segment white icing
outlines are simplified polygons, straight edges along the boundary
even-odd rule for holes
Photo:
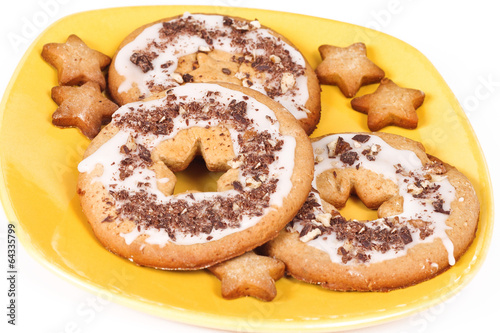
[[[398,185],[399,193],[403,198],[403,213],[388,218],[396,217],[401,221],[414,219],[432,222],[433,234],[423,240],[420,239],[419,230],[415,228],[410,228],[413,241],[405,246],[404,250],[397,251],[392,249],[384,253],[376,251],[366,251],[370,256],[369,264],[382,261],[405,255],[408,249],[421,242],[432,242],[437,238],[441,240],[447,251],[449,264],[454,266],[455,262],[453,254],[453,245],[446,232],[449,228],[445,223],[450,215],[435,211],[430,199],[414,197],[409,191],[413,183],[412,178],[407,174],[413,172],[416,176],[424,173],[422,163],[414,152],[407,150],[399,150],[392,147],[378,136],[370,135],[370,139],[365,143],[361,143],[352,139],[355,134],[329,135],[313,143],[316,163],[313,184],[313,188],[317,188],[316,182],[319,175],[333,167],[342,168],[354,168],[367,169],[384,176]],[[344,241],[336,240],[336,234],[323,235],[308,242],[308,244],[326,252],[334,263],[342,263],[342,258],[337,252],[339,247],[344,246]],[[335,143],[340,135],[352,147],[352,151],[356,152],[359,159],[350,166],[340,161],[340,156],[328,157],[328,144]],[[444,200],[443,210],[447,211],[451,210],[450,204],[455,199],[455,190],[446,177],[435,177],[428,183],[429,187],[438,183],[437,195]],[[372,148],[378,151],[375,161],[369,161],[361,151]],[[382,227],[386,227],[383,217],[375,220],[366,222],[367,226],[374,227],[378,225]],[[300,233],[303,227],[301,223],[294,223],[293,229]],[[325,211],[322,205],[316,209],[315,215]],[[395,172],[397,163],[404,172]],[[320,196],[315,192],[316,201],[321,204]]]
[[[118,74],[122,75],[125,79],[117,91],[121,93],[127,91],[136,85],[140,92],[146,96],[150,94],[148,83],[152,82],[156,85],[167,87],[180,85],[171,75],[176,71],[179,58],[185,55],[195,53],[201,49],[213,49],[231,53],[262,55],[265,51],[258,47],[257,43],[259,39],[271,39],[274,43],[282,46],[290,55],[293,62],[305,68],[305,60],[300,52],[290,45],[270,33],[268,29],[260,28],[260,24],[250,23],[255,28],[248,30],[242,37],[248,42],[244,48],[232,45],[232,39],[228,37],[220,37],[210,46],[205,40],[197,36],[190,36],[181,33],[170,43],[160,49],[155,47],[151,48],[159,55],[151,61],[154,69],[144,73],[139,66],[134,65],[130,60],[131,55],[139,50],[148,49],[148,44],[153,41],[165,44],[161,40],[159,33],[163,23],[158,23],[145,29],[131,42],[123,47],[115,56],[114,65]],[[274,98],[284,106],[298,119],[307,118],[308,112],[304,106],[309,97],[306,75],[301,75],[295,78],[295,86],[284,94]],[[230,32],[231,28],[223,25],[223,16],[217,15],[206,15],[185,13],[181,19],[189,17],[203,25],[209,31],[221,31]],[[256,80],[250,88],[266,94],[266,90],[263,82]],[[169,61],[173,64],[163,69],[161,65]],[[270,82],[272,86],[279,86],[280,82]],[[170,21],[174,22],[179,19]]]
[[[123,156],[120,152],[120,148],[127,143],[132,132],[127,128],[121,128],[115,135],[79,164],[78,169],[81,173],[91,173],[99,164],[102,168],[102,174],[94,177],[92,181],[101,183],[107,190],[137,192],[145,186],[139,188],[139,184],[149,183],[148,192],[156,196],[156,202],[160,204],[177,200],[184,200],[189,204],[196,201],[211,200],[215,197],[234,197],[238,192],[234,190],[222,192],[205,192],[167,196],[158,189],[156,182],[167,182],[168,178],[157,179],[155,172],[145,167],[136,167],[130,176],[121,181],[119,166]],[[249,129],[258,132],[264,131],[269,132],[274,141],[283,140],[282,149],[276,152],[277,159],[269,165],[269,174],[265,177],[278,179],[276,190],[270,194],[269,202],[270,206],[262,211],[264,217],[270,210],[275,209],[283,204],[283,200],[292,189],[291,177],[293,173],[296,141],[294,137],[283,135],[279,132],[279,125],[273,111],[263,104],[252,98],[248,98],[245,102],[247,103],[246,117],[252,120]],[[177,96],[185,96],[184,103],[205,101],[207,91],[220,92],[218,96],[212,95],[217,101],[226,105],[234,98],[238,101],[243,100],[244,94],[214,84],[192,83],[173,88],[171,93]],[[175,241],[171,239],[165,230],[152,228],[136,227],[131,232],[121,235],[125,240],[127,244],[131,244],[139,235],[147,235],[146,243],[163,246],[168,242],[184,245],[207,242],[208,234],[188,235],[177,232]],[[177,116],[173,119],[174,127],[173,131],[167,135],[148,135],[134,132],[134,139],[137,144],[143,145],[150,151],[162,141],[175,137],[180,130],[194,127],[217,126],[221,120],[213,119],[202,121]],[[166,97],[159,100],[131,103],[121,107],[113,116],[113,122],[130,112],[135,112],[139,109],[146,110],[159,107],[165,103]],[[240,228],[214,229],[210,234],[212,240],[216,240],[232,233],[246,229],[258,223],[262,217],[241,215]],[[233,140],[233,148],[235,156],[239,156],[241,148],[238,142],[238,136],[241,132],[230,126],[226,126]],[[240,171],[239,181],[244,185],[245,183]],[[119,201],[115,204],[120,207]]]

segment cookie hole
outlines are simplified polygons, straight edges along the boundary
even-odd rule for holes
[[[203,158],[198,156],[193,160],[185,170],[177,172],[175,174],[177,178],[177,182],[174,190],[174,194],[178,194],[190,191],[205,192],[217,192],[217,181],[224,172],[213,172],[208,170],[204,161]]]
[[[377,210],[370,209],[366,207],[363,203],[357,196],[351,195],[345,206],[341,209],[339,211],[343,217],[349,220],[350,219],[362,221],[367,220],[373,220],[378,219]]]

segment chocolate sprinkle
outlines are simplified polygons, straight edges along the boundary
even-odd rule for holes
[[[182,75],[183,81],[187,83],[192,82],[194,81],[194,77],[191,75],[186,73],[185,75],[184,73],[183,77]]]
[[[358,154],[356,152],[352,151],[348,151],[341,154],[340,159],[342,162],[351,166],[355,163],[354,162],[358,160],[359,158]]]
[[[150,59],[147,55],[136,52],[131,55],[130,60],[132,63],[140,67],[142,71],[142,72],[146,73],[149,71],[154,69]]]
[[[362,134],[359,134],[355,135],[352,139],[361,143],[367,143],[365,142],[369,141],[370,137],[369,135]]]
[[[435,211],[440,213],[449,215],[450,213],[450,211],[448,210],[444,210],[443,206],[444,202],[444,200],[440,198],[432,203],[434,210]]]

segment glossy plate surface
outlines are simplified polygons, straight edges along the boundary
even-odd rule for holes
[[[17,224],[17,234],[24,247],[37,259],[58,274],[93,292],[136,309],[174,320],[207,327],[251,331],[329,331],[366,326],[405,316],[440,302],[455,294],[475,275],[485,256],[493,226],[492,193],[487,167],[476,137],[462,109],[447,85],[431,63],[414,48],[392,37],[368,29],[339,22],[294,14],[241,8],[162,6],[152,7],[117,8],[79,13],[60,20],[43,32],[29,49],[19,65],[3,98],[0,111],[1,172],[0,195],[9,220]],[[388,126],[384,131],[403,135],[422,142],[429,153],[457,167],[472,181],[481,202],[482,210],[476,239],[464,257],[451,269],[434,279],[406,289],[383,293],[334,292],[286,278],[277,281],[278,296],[272,303],[265,303],[249,298],[226,301],[220,297],[220,282],[208,272],[169,272],[139,267],[106,251],[96,240],[81,211],[76,190],[77,166],[89,141],[76,129],[60,129],[51,125],[51,116],[57,106],[50,98],[50,89],[57,84],[56,71],[41,59],[40,55],[43,45],[50,42],[64,42],[70,33],[78,35],[91,47],[111,56],[122,39],[137,27],[152,21],[180,14],[186,11],[240,16],[250,19],[258,18],[262,24],[271,27],[289,38],[304,54],[314,69],[321,61],[317,48],[323,44],[346,46],[356,42],[365,42],[369,57],[386,71],[386,75],[399,85],[424,90],[427,99],[419,110],[419,128],[413,131]],[[349,100],[341,94],[337,87],[323,86],[322,99],[322,120],[313,136],[342,131],[368,131],[365,115],[351,110]],[[203,186],[200,190],[210,190],[213,176],[206,174],[202,185],[190,184],[185,177],[181,177],[181,187]],[[351,217],[371,214],[352,200],[346,213]],[[377,85],[362,87],[357,96],[375,91]]]

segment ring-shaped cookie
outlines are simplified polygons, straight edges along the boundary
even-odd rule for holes
[[[249,87],[269,96],[287,108],[299,121],[309,135],[319,122],[320,112],[320,86],[314,71],[299,50],[285,37],[255,21],[251,21],[240,18],[210,14],[186,14],[168,18],[142,26],[134,31],[124,39],[114,57],[109,70],[109,90],[116,102],[121,105],[146,98],[150,95],[187,82],[227,82]]]
[[[313,153],[308,137],[290,113],[275,101],[251,89],[229,84],[190,83],[168,90],[161,99],[130,103],[116,111],[112,120],[90,144],[79,167],[80,175],[78,185],[83,210],[96,236],[107,249],[140,265],[168,269],[197,269],[206,267],[241,254],[275,237],[297,212],[307,197],[313,174]],[[226,172],[218,179],[218,192],[183,193],[172,195],[176,179],[174,172],[184,169],[197,154],[203,156],[209,170]]]
[[[379,291],[406,287],[431,278],[449,268],[463,254],[474,239],[479,213],[479,202],[470,181],[456,169],[426,154],[421,144],[401,136],[384,133],[343,133],[312,139],[315,156],[315,177],[313,181],[313,190],[302,209],[279,237],[264,246],[264,252],[269,255],[285,262],[288,272],[295,278],[335,290]],[[351,194],[356,194],[368,208],[378,209],[378,218],[371,221],[347,220],[337,210],[343,207]]]

